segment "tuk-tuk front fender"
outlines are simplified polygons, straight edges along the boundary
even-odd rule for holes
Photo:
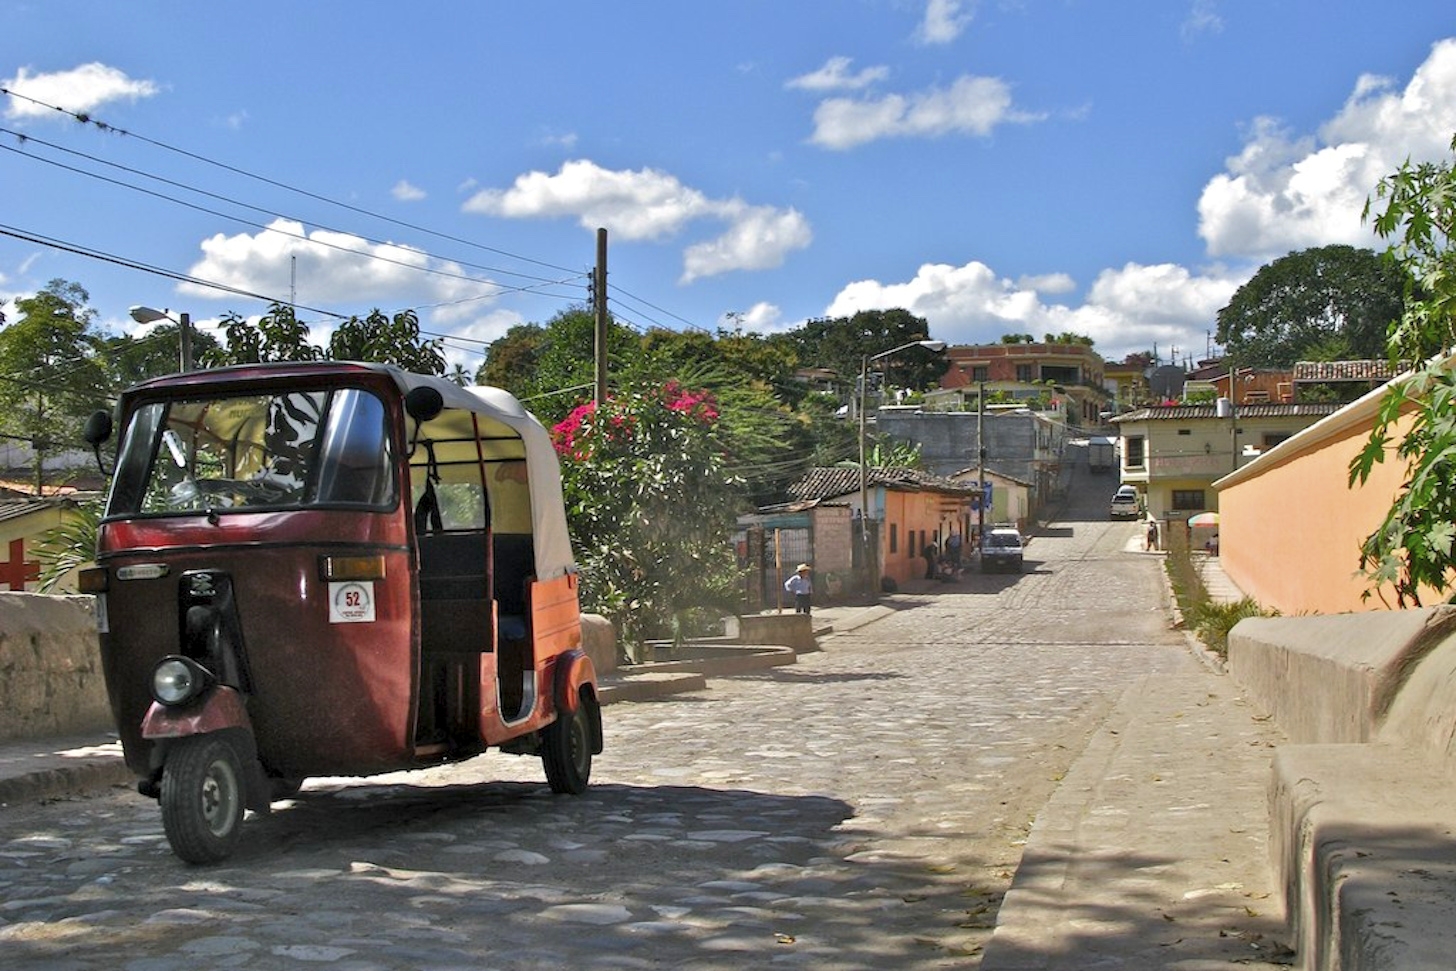
[[[153,701],[143,719],[141,733],[144,739],[152,740],[171,739],[232,729],[243,729],[250,737],[253,732],[251,721],[239,692],[234,688],[219,685],[215,687],[200,701],[182,708],[172,708]]]
[[[143,718],[142,737],[155,743],[151,755],[152,775],[139,786],[139,791],[154,797],[171,748],[186,738],[203,735],[224,735],[234,748],[244,775],[244,800],[247,808],[262,813],[269,811],[271,786],[257,755],[252,724],[239,691],[227,686],[215,686],[200,702],[181,708],[170,708],[154,701]]]

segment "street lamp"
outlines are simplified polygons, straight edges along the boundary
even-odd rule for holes
[[[179,325],[180,353],[180,370],[184,372],[193,370],[192,326],[189,313],[181,312],[174,318],[165,310],[158,310],[145,306],[132,306],[129,310],[129,316],[136,322],[145,324],[165,320],[171,321]]]
[[[936,352],[944,351],[946,345],[944,341],[926,339],[907,343],[877,354],[862,356],[858,403],[859,489],[860,493],[861,545],[865,559],[869,561],[867,464],[866,443],[866,408],[868,364],[887,358],[911,348],[920,347]],[[877,565],[878,557],[874,557],[875,563],[866,562],[866,568]]]

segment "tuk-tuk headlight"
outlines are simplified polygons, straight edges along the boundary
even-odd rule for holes
[[[213,675],[196,662],[183,656],[168,656],[159,661],[152,673],[152,696],[160,704],[173,707],[186,705],[203,693],[214,681]]]

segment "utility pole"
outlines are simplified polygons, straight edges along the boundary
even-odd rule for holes
[[[594,359],[595,386],[594,399],[598,413],[603,408],[607,394],[607,344],[608,322],[607,295],[607,230],[599,227],[597,234],[596,266],[594,272],[595,350]]]
[[[978,470],[977,484],[980,494],[977,504],[978,518],[977,545],[979,550],[984,547],[985,507],[989,497],[989,492],[986,488],[985,471],[986,448],[984,442],[985,385],[982,381],[978,386],[977,432]]]
[[[180,364],[182,372],[188,372],[194,369],[193,331],[190,314],[186,312],[179,312],[178,318],[179,328],[180,356]]]

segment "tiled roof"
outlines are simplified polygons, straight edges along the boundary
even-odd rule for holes
[[[1385,381],[1393,376],[1389,363],[1382,360],[1354,360],[1352,361],[1318,362],[1299,362],[1295,364],[1293,373],[1295,382]]]
[[[1304,403],[1263,403],[1238,405],[1235,410],[1238,418],[1299,417],[1322,417],[1332,414],[1344,406],[1335,402],[1308,402]],[[1200,404],[1142,408],[1111,418],[1112,423],[1121,423],[1137,421],[1212,419],[1219,417],[1214,404]]]
[[[788,489],[789,495],[798,500],[824,499],[856,493],[860,489],[859,467],[822,467],[813,469]],[[900,491],[931,491],[960,494],[972,492],[970,488],[951,480],[914,469],[899,467],[866,467],[866,485]]]

